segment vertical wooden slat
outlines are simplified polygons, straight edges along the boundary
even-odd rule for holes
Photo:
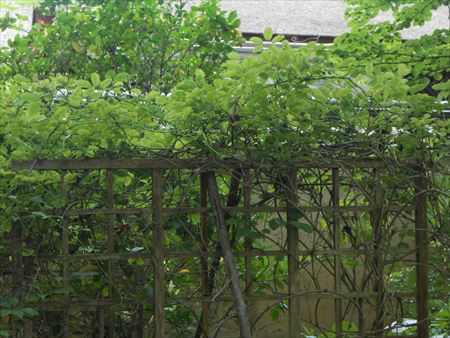
[[[22,225],[21,214],[20,210],[17,210],[17,219],[13,221],[11,230],[12,248],[13,252],[12,253],[13,262],[12,263],[12,295],[17,298],[22,298],[23,292],[24,273],[23,268],[23,259],[22,255],[23,245],[23,232]],[[12,331],[16,334],[18,329],[14,320],[12,323]],[[19,190],[17,190],[15,195],[19,195]]]
[[[202,279],[203,298],[202,305],[202,324],[201,322],[204,337],[209,337],[210,331],[210,302],[205,300],[211,296],[209,288],[208,260],[207,256],[201,257]],[[201,213],[200,218],[200,225],[201,247],[202,252],[207,253],[208,249],[208,234],[207,211]],[[200,177],[200,206],[206,208],[207,206],[207,194],[208,184],[206,175],[203,172]]]
[[[114,209],[114,172],[109,168],[106,172],[106,203],[107,209]],[[114,223],[115,215],[109,212],[107,217],[108,227],[108,253],[113,254],[115,251],[115,234]],[[115,297],[115,290],[114,263],[110,258],[108,261],[109,295],[110,300],[114,301]],[[110,309],[108,312],[108,338],[115,338],[115,315],[114,311]]]
[[[21,293],[21,290],[23,282],[23,276],[22,243],[22,231],[21,220],[15,220],[12,224],[12,229],[13,251],[13,258],[12,281],[13,281],[12,288],[12,293],[15,297],[19,297]]]
[[[165,335],[165,318],[164,314],[165,306],[164,258],[163,249],[164,232],[163,234],[163,169],[153,169],[152,188],[153,226],[153,230],[154,276],[154,308],[155,330],[155,338],[163,338]]]
[[[373,291],[377,294],[376,299],[376,308],[375,319],[373,329],[378,335],[382,336],[385,325],[384,324],[384,310],[385,302],[384,295],[385,297],[384,286],[384,264],[383,260],[382,233],[383,229],[382,228],[384,216],[383,204],[384,198],[381,183],[381,177],[378,170],[374,169],[375,195],[375,206],[372,217],[373,227],[373,236],[374,250],[375,250],[373,259],[374,279],[374,284]]]
[[[133,327],[132,338],[144,338],[144,311],[143,304],[137,304],[136,312],[133,317]],[[146,280],[145,265],[141,265],[136,267],[136,278],[139,290],[139,292],[143,293],[145,288]]]
[[[428,245],[427,222],[427,182],[424,170],[419,170],[418,175],[415,180],[415,227],[416,261],[416,278],[417,300],[417,325],[419,338],[429,338],[429,325],[430,325],[428,313]]]
[[[33,330],[33,323],[32,319],[28,318],[27,318],[25,319],[24,320],[24,333],[23,337],[26,338],[32,338],[34,337]]]
[[[299,237],[298,228],[290,222],[295,220],[294,212],[296,213],[298,207],[297,186],[297,171],[293,169],[288,172],[286,183],[286,193],[287,215],[287,247],[289,256],[288,257],[288,290],[290,298],[289,299],[289,338],[298,337],[300,325],[299,314],[299,298],[295,296],[299,293],[299,273],[298,269],[299,249]]]
[[[98,309],[99,323],[98,321],[99,329],[99,338],[105,338],[105,321],[104,310],[101,308]]]
[[[333,214],[334,236],[334,248],[336,251],[334,258],[334,286],[335,290],[339,295],[342,291],[342,261],[341,256],[337,253],[341,246],[341,235],[340,214],[337,209]],[[339,207],[340,203],[340,183],[339,170],[336,168],[332,168],[332,202],[334,207]],[[338,338],[342,338],[342,299],[338,297],[335,301],[335,314],[336,336]]]
[[[247,309],[251,322],[253,317],[252,305],[249,300],[252,295],[253,284],[252,265],[252,256],[245,256],[245,285],[246,287],[245,292],[247,300]],[[244,185],[244,208],[251,208],[251,183],[250,174],[249,170],[245,170],[243,179]],[[248,235],[244,239],[245,252],[250,252],[252,249],[252,240]],[[250,232],[251,228],[250,223],[251,219],[249,215],[246,215],[246,222],[247,226],[246,230]]]
[[[69,276],[69,264],[68,260],[69,250],[69,234],[68,229],[69,223],[69,219],[63,213],[62,218],[62,244],[63,266],[63,281],[64,287],[67,291],[70,285]],[[63,334],[64,338],[70,337],[70,332],[69,321],[70,311],[69,296],[67,292],[64,295],[63,325]],[[68,188],[65,179],[66,171],[62,171],[60,176],[61,182],[61,196],[66,206],[68,203]]]
[[[365,329],[365,323],[366,319],[364,311],[364,307],[365,299],[363,298],[357,298],[358,309],[358,332],[361,337],[364,337],[365,335],[366,330]]]

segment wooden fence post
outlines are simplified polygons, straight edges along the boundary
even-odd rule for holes
[[[114,208],[114,174],[111,169],[107,169],[106,174],[106,189],[107,187],[106,195],[107,209],[109,210],[107,218],[108,224],[108,253],[112,255],[115,251],[115,226],[114,222],[115,216],[112,212]],[[111,258],[108,261],[109,294],[110,301],[114,303],[115,297],[115,292],[114,263]],[[114,311],[110,309],[108,312],[108,338],[115,338],[115,315]]]
[[[203,332],[203,336],[206,338],[209,337],[210,327],[210,305],[209,300],[204,299],[211,297],[211,290],[209,290],[209,275],[208,271],[209,269],[207,256],[201,256],[202,282],[203,295],[202,306],[202,313],[201,324]],[[200,226],[201,246],[201,250],[203,254],[207,254],[208,250],[208,217],[206,209],[200,215]],[[203,172],[200,177],[200,207],[207,209],[207,196],[208,184],[206,175]]]
[[[69,296],[68,291],[70,286],[69,271],[69,264],[68,260],[69,250],[69,231],[68,233],[69,219],[65,214],[67,210],[64,210],[64,214],[62,216],[62,245],[63,267],[63,283],[66,290],[64,294],[63,322],[63,334],[64,338],[70,338],[70,328],[69,323],[70,309]],[[67,183],[65,182],[66,171],[62,171],[60,175],[61,187],[61,196],[67,207],[69,200]]]
[[[154,274],[154,310],[155,332],[155,338],[163,338],[165,335],[165,291],[164,268],[164,259],[163,248],[164,244],[163,215],[163,169],[153,169],[152,186],[152,197],[153,219],[153,250],[154,256],[153,260]]]
[[[429,338],[429,324],[430,326],[428,311],[428,245],[427,222],[427,181],[424,170],[422,168],[415,179],[415,234],[416,256],[416,279],[417,301],[417,325],[419,338]]]
[[[98,308],[98,312],[99,334],[99,338],[105,338],[105,320],[104,311],[102,308]]]
[[[252,295],[253,289],[252,261],[252,255],[246,255],[244,259],[245,259],[245,291],[248,315],[251,322],[253,317],[254,311],[252,311],[252,305],[249,299]],[[244,208],[251,208],[251,187],[250,170],[245,170],[243,175],[244,193]],[[244,239],[244,250],[248,253],[250,253],[252,249],[252,240],[248,235]],[[251,230],[250,222],[252,218],[246,214],[245,218],[246,222],[246,230],[249,231]]]
[[[17,209],[17,219],[12,222],[11,236],[12,242],[12,264],[12,295],[17,298],[22,298],[23,294],[24,271],[23,266],[23,259],[22,255],[23,243],[23,236],[22,221],[21,217],[22,213]],[[18,329],[14,322],[12,323],[12,327],[15,337],[17,334]],[[17,188],[16,195],[19,191]]]
[[[298,285],[299,281],[299,268],[298,264],[299,254],[299,237],[298,228],[291,223],[291,221],[296,220],[294,214],[298,213],[297,180],[297,169],[293,169],[288,172],[287,179],[285,183],[286,195],[287,217],[287,239],[288,261],[288,273],[289,313],[289,338],[295,338],[299,336],[299,326],[300,322],[299,317],[299,299],[298,297],[299,289]]]
[[[342,338],[342,299],[340,298],[340,294],[342,291],[342,260],[339,252],[341,245],[341,236],[340,215],[340,211],[338,210],[340,203],[340,184],[339,169],[333,167],[332,172],[332,205],[336,208],[333,214],[334,236],[334,248],[335,252],[334,259],[334,288],[339,297],[335,299],[335,314],[336,336],[338,338]]]
[[[384,320],[385,293],[384,276],[384,266],[382,241],[383,239],[383,220],[385,216],[384,206],[383,208],[384,198],[382,188],[380,180],[381,180],[379,170],[373,169],[374,175],[375,192],[374,196],[375,207],[372,214],[373,238],[374,246],[373,244],[374,251],[373,262],[374,276],[375,278],[373,290],[376,294],[376,310],[373,328],[377,335],[383,335],[384,327],[385,327]]]

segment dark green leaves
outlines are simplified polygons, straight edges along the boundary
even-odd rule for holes
[[[299,220],[304,217],[304,215],[301,211],[297,210],[294,210],[289,212],[289,221],[287,222],[284,220],[280,218],[275,218],[271,219],[268,223],[270,229],[275,230],[281,227],[285,227],[288,224],[299,229],[300,230],[309,233],[313,232],[313,227],[309,224],[305,222],[300,222]]]
[[[280,227],[286,225],[286,223],[283,219],[279,218],[275,218],[271,220],[270,220],[268,224],[271,229],[274,230],[275,230]]]
[[[289,224],[290,224],[298,229],[308,233],[312,233],[314,230],[312,226],[310,224],[302,222],[294,221],[290,221]]]
[[[293,210],[290,210],[289,213],[289,220],[292,221],[297,221],[305,216],[303,212],[297,209]]]

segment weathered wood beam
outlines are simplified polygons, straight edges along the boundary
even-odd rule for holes
[[[66,215],[81,215],[114,214],[129,215],[152,214],[154,209],[150,208],[104,208],[82,209],[75,208],[64,211]],[[344,212],[352,212],[359,213],[372,211],[377,207],[373,206],[363,206],[307,206],[301,207],[301,212],[333,212],[337,211]],[[279,207],[263,206],[257,207],[246,206],[242,207],[223,207],[224,212],[251,213],[283,213],[287,212],[286,207]],[[203,207],[172,207],[163,209],[163,214],[203,213],[211,212],[211,208]],[[391,205],[389,206],[384,206],[384,210],[391,212],[399,212],[401,211],[410,212],[414,211],[412,206],[396,205]],[[54,210],[55,215],[61,214],[63,210]]]
[[[276,162],[268,160],[262,161],[246,162],[234,160],[202,159],[121,159],[97,158],[93,159],[66,159],[52,160],[38,159],[27,161],[12,161],[12,170],[90,170],[113,169],[196,169],[202,171],[206,171],[216,169],[265,168],[281,167]],[[389,162],[377,159],[349,159],[344,158],[337,160],[298,162],[291,164],[298,168],[338,168],[343,167],[352,168],[385,168],[389,166]],[[415,166],[415,162],[408,161],[401,165]],[[393,165],[398,165],[398,163],[393,163]]]

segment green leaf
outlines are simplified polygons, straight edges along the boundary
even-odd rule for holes
[[[272,43],[275,43],[283,41],[285,38],[285,36],[280,34],[280,35],[275,36],[272,40]]]
[[[23,100],[32,103],[38,103],[36,102],[40,101],[40,97],[33,93],[28,92],[24,93],[19,97]]]
[[[82,278],[92,277],[98,275],[98,272],[93,271],[89,271],[83,272],[80,271],[72,273],[72,278],[77,278],[84,279]]]
[[[79,43],[75,41],[72,41],[71,44],[73,48],[77,53],[81,53],[83,50],[83,49]]]
[[[228,59],[233,60],[240,60],[240,56],[239,53],[235,52],[230,52],[228,55]]]
[[[28,308],[23,308],[22,311],[26,314],[30,315],[31,316],[36,316],[40,313],[38,311],[32,308],[26,307]]]
[[[11,313],[9,309],[3,309],[1,310],[0,311],[0,318],[3,317],[9,316]]]
[[[0,310],[0,317],[5,317],[9,315],[14,316],[19,318],[23,318],[24,312],[20,310],[6,309],[2,309],[4,310]]]
[[[242,234],[243,237],[247,237],[253,240],[255,240],[261,238],[262,236],[261,234],[255,231],[245,230],[247,231],[243,231]]]
[[[150,91],[147,95],[146,93],[145,99],[150,100],[157,98],[160,94],[156,91]]]
[[[261,44],[256,46],[253,48],[253,53],[260,53],[263,49],[265,47]]]
[[[16,17],[20,20],[24,21],[28,20],[28,16],[16,13]]]
[[[48,217],[45,213],[38,211],[34,211],[36,212],[32,212],[32,216],[37,218],[41,218],[46,219]]]
[[[369,64],[366,64],[365,68],[367,75],[372,76],[373,74],[373,70],[374,68],[372,63],[367,63]]]
[[[74,291],[74,289],[70,286],[66,287],[62,287],[58,288],[53,291],[54,294],[68,294]]]
[[[266,41],[270,41],[271,40],[273,36],[273,32],[272,28],[268,27],[269,28],[265,28],[263,32],[263,35]]]
[[[205,74],[203,70],[199,68],[198,67],[195,71],[195,76],[197,77],[204,78],[205,76]]]
[[[91,79],[92,83],[94,86],[95,87],[97,87],[100,83],[100,78],[99,74],[96,73],[92,73],[91,75]]]
[[[401,242],[398,244],[398,248],[405,249],[409,249],[410,247],[411,246],[407,243],[405,242]]]
[[[271,318],[273,321],[277,321],[278,320],[280,316],[280,312],[281,312],[279,308],[276,307],[272,309],[270,313],[271,317]]]
[[[104,80],[100,83],[100,88],[105,89],[109,86],[110,86],[110,85],[112,81],[110,78],[108,78]]]
[[[289,220],[294,220],[296,221],[305,216],[303,212],[297,209],[296,209],[289,212]]]
[[[262,44],[263,42],[263,40],[261,38],[257,37],[252,37],[251,36],[250,41],[256,44]]]
[[[122,72],[120,73],[115,76],[115,81],[122,82],[124,82],[128,80],[130,76],[128,73]]]
[[[239,161],[243,162],[247,160],[247,157],[244,155],[239,154],[235,154],[234,156],[233,154],[233,158]]]
[[[447,82],[443,82],[433,85],[432,88],[439,91],[440,90],[446,89],[449,90],[450,88],[450,81],[445,81]]]
[[[313,227],[309,224],[301,222],[295,221],[290,221],[289,224],[296,227],[297,228],[303,231],[308,233],[312,233],[314,231]]]
[[[268,224],[271,229],[274,230],[282,226],[285,226],[286,224],[286,223],[283,219],[279,218],[275,218],[271,220],[270,220]]]
[[[228,18],[228,22],[232,23],[233,22],[234,22],[238,15],[236,10],[232,11],[229,14]]]
[[[17,74],[13,77],[14,81],[15,81],[19,83],[25,82],[29,80],[24,76],[20,74]]]
[[[76,83],[78,87],[85,89],[91,88],[92,86],[92,84],[88,81],[81,79],[76,82]]]
[[[398,67],[398,72],[401,76],[405,76],[409,74],[411,70],[410,68],[405,65],[406,64],[401,63]]]
[[[360,263],[357,259],[352,258],[348,258],[343,260],[344,265],[352,268],[357,267],[357,266],[361,264]]]

